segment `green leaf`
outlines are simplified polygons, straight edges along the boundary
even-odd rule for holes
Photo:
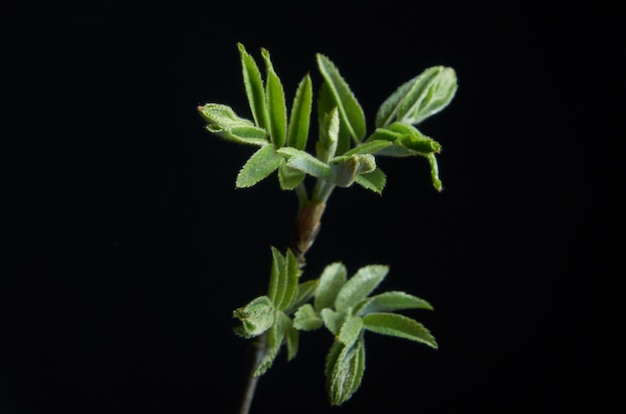
[[[365,137],[366,131],[366,127],[365,116],[362,108],[334,63],[326,56],[319,53],[316,56],[319,69],[328,87],[335,104],[339,109],[341,121],[344,124],[355,143],[359,143]]]
[[[276,148],[280,148],[285,144],[287,127],[287,113],[284,90],[281,82],[273,67],[268,50],[263,48],[261,52],[265,62],[267,75],[266,90],[266,106],[268,113],[268,128],[272,142]]]
[[[308,73],[301,81],[298,86],[294,99],[288,129],[288,145],[297,149],[301,150],[305,149],[309,131],[310,118],[312,109],[312,83],[310,75]]]
[[[242,168],[239,173],[236,180],[236,187],[241,188],[250,187],[268,176],[279,167],[283,157],[277,153],[273,145],[267,144],[262,147],[254,153]]]
[[[339,156],[332,159],[329,164],[334,176],[333,181],[338,187],[348,187],[352,185],[357,176],[375,170],[376,166],[374,155],[369,154],[357,154],[359,155]]]
[[[453,69],[441,66],[435,66],[426,69],[419,75],[401,85],[380,107],[376,115],[375,124],[376,128],[387,126],[396,120],[412,124],[416,124],[446,107],[454,96],[457,88],[456,75]]]
[[[324,373],[327,380],[327,386],[331,377],[332,372],[341,353],[345,349],[345,345],[338,341],[334,341],[331,346],[326,356],[325,363]]]
[[[400,141],[404,146],[417,152],[427,154],[425,153],[439,152],[441,148],[440,144],[429,137],[423,134],[414,126],[405,122],[395,122],[387,127],[389,129],[401,134]]]
[[[367,189],[375,192],[381,194],[386,184],[386,176],[380,168],[376,168],[375,170],[367,173],[362,174],[356,177],[355,182],[360,185]]]
[[[362,318],[354,315],[349,315],[346,319],[341,327],[337,336],[337,340],[347,346],[351,346],[359,337],[362,331],[363,323]]]
[[[268,333],[266,343],[258,366],[254,373],[256,377],[263,375],[272,365],[279,351],[287,332],[291,326],[291,321],[289,317],[282,312],[276,311],[275,323],[273,324]]]
[[[370,313],[381,312],[389,312],[398,310],[413,309],[420,309],[433,310],[433,307],[425,300],[401,291],[388,291],[368,298],[360,307],[357,311],[357,315],[362,316]]]
[[[287,162],[287,166],[303,172],[315,177],[324,179],[328,181],[333,180],[333,174],[330,166],[304,151],[289,147],[283,147],[276,152],[288,158]]]
[[[281,190],[292,190],[296,188],[304,179],[306,175],[304,172],[288,166],[286,160],[283,159],[279,167],[278,172],[279,182]]]
[[[317,101],[318,125],[319,131],[327,130],[326,123],[326,115],[332,112],[337,106],[331,92],[330,88],[326,82],[323,82],[320,88]],[[341,155],[348,151],[351,145],[352,139],[351,141],[350,133],[344,122],[340,121],[340,125],[336,147],[335,155]]]
[[[413,125],[402,122],[396,122],[389,126],[388,128],[402,134],[399,140],[402,145],[407,148],[421,154],[437,153],[441,151],[441,146],[438,142],[423,134],[416,128]]]
[[[414,126],[405,122],[395,122],[383,128],[377,128],[373,134],[368,139],[368,143],[392,141],[391,142],[400,145],[409,150],[407,155],[424,155],[435,152],[436,153],[440,152],[441,146],[438,142],[423,134]],[[378,151],[377,155],[388,155],[389,145],[383,147]]]
[[[277,295],[277,297],[281,297],[281,301],[276,307],[280,310],[289,310],[296,299],[298,290],[298,275],[299,271],[298,267],[297,260],[291,249],[287,249],[287,252],[285,258],[284,282],[279,284],[279,289],[282,288],[283,290],[282,294]]]
[[[254,59],[246,50],[242,43],[237,43],[240,55],[243,77],[244,84],[250,108],[256,125],[261,128],[266,129],[268,124],[265,102],[265,96],[262,77],[259,69]]]
[[[252,145],[262,146],[268,143],[265,130],[257,127],[250,120],[240,117],[233,111],[231,107],[225,105],[209,103],[202,106],[198,106],[198,111],[207,123],[206,128],[209,132],[215,134],[224,139],[238,143]]]
[[[311,304],[306,304],[298,308],[294,315],[293,323],[295,328],[299,330],[305,331],[309,331],[316,330],[322,327],[324,323],[322,318],[314,310]]]
[[[402,338],[422,343],[436,349],[438,348],[437,342],[428,329],[418,322],[403,315],[391,313],[370,313],[363,317],[363,325],[365,329],[380,334]]]
[[[337,406],[341,405],[351,398],[354,393],[360,387],[365,367],[365,346],[362,337],[351,346],[346,346],[338,342],[334,343],[327,357],[326,368],[326,376],[327,390],[329,401],[333,406]]]
[[[374,141],[369,141],[365,143],[362,143],[343,154],[344,156],[348,156],[360,154],[374,154],[388,146],[393,144],[391,142],[384,140],[372,140]]]
[[[299,284],[298,289],[297,297],[294,303],[293,307],[297,308],[303,305],[311,299],[314,295],[318,285],[320,279],[312,279]]]
[[[402,120],[415,125],[421,122],[431,116],[439,112],[447,106],[455,95],[457,88],[457,80],[455,71],[451,68],[440,66],[433,67],[435,74],[425,85],[414,88],[402,102],[399,109],[399,113],[402,113]]]
[[[356,305],[373,291],[385,277],[389,270],[389,266],[374,264],[362,267],[345,283],[338,293],[335,302],[335,309],[340,312]]]
[[[397,141],[391,145],[384,148],[379,151],[376,155],[380,156],[397,157],[403,157],[414,156],[418,155],[416,152],[405,147]]]
[[[272,260],[268,292],[268,296],[273,304],[277,306],[282,299],[283,290],[283,286],[285,279],[285,259],[278,249],[271,245]]]
[[[361,338],[355,343],[356,349],[355,351],[357,360],[354,363],[354,372],[349,398],[357,391],[361,384],[365,368],[365,344],[362,335]]]
[[[380,128],[384,127],[392,123],[397,117],[397,113],[400,105],[407,95],[418,81],[430,72],[427,71],[406,82],[399,87],[382,103],[377,112],[375,119],[375,127]]]
[[[402,133],[396,132],[389,128],[390,125],[383,127],[379,127],[375,129],[374,133],[368,137],[367,142],[376,142],[380,141],[385,142],[383,141],[395,142],[401,139],[403,135]]]
[[[234,328],[235,333],[240,336],[247,338],[258,336],[267,330],[273,325],[275,318],[275,309],[269,297],[265,296],[261,296],[252,301],[244,307],[238,308],[233,311],[233,317],[238,319],[242,322],[242,326]]]
[[[334,262],[325,267],[319,279],[319,283],[317,287],[314,299],[314,307],[317,312],[319,312],[324,308],[329,308],[333,307],[337,294],[347,281],[347,270],[344,264],[340,262]]]
[[[334,335],[338,334],[346,319],[348,315],[344,312],[336,312],[330,308],[323,308],[319,313],[322,318],[325,327]]]
[[[340,126],[338,108],[334,106],[331,111],[323,115],[323,121],[320,126],[319,139],[316,144],[316,155],[319,160],[326,163],[336,155]]]
[[[442,182],[440,181],[438,173],[438,166],[436,158],[434,153],[426,155],[429,162],[431,178],[434,188],[440,193],[443,189]]]
[[[299,348],[299,332],[294,326],[290,326],[287,331],[287,347],[288,353],[287,360],[290,361],[296,356]]]

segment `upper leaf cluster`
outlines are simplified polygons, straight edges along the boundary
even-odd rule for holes
[[[312,195],[314,199],[328,197],[328,187],[348,187],[356,183],[374,192],[381,193],[386,183],[386,176],[377,165],[375,156],[422,156],[429,160],[433,184],[438,191],[442,189],[435,156],[441,149],[440,144],[417,130],[416,125],[445,108],[456,94],[457,85],[454,69],[442,66],[431,67],[399,87],[380,107],[376,115],[374,131],[368,136],[366,120],[362,107],[334,63],[325,55],[316,53],[316,62],[323,80],[316,103],[319,136],[315,144],[314,154],[307,151],[307,147],[313,103],[312,81],[308,72],[299,82],[289,113],[282,83],[272,64],[269,51],[261,49],[265,70],[265,80],[255,60],[242,44],[238,43],[244,84],[253,120],[239,116],[228,105],[209,103],[197,108],[205,120],[207,130],[227,140],[260,147],[243,166],[237,177],[236,187],[250,187],[277,171],[281,189],[290,190],[300,185],[307,174],[326,184],[326,192]]]

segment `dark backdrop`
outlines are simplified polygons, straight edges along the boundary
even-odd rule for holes
[[[377,106],[398,86],[431,65],[451,65],[458,73],[459,91],[449,107],[420,126],[444,146],[439,160],[444,192],[433,191],[423,159],[380,159],[389,181],[382,198],[361,188],[339,189],[331,197],[319,237],[308,256],[307,276],[314,277],[331,261],[343,260],[351,272],[368,263],[389,263],[391,270],[381,289],[404,290],[430,300],[436,312],[410,312],[432,330],[441,347],[436,351],[408,341],[369,335],[366,373],[360,391],[341,408],[329,408],[324,392],[323,359],[332,339],[324,333],[303,333],[299,357],[287,364],[284,352],[260,382],[252,413],[358,413],[386,408],[387,412],[567,412],[574,408],[609,414],[623,408],[623,362],[619,354],[623,292],[612,285],[625,275],[618,256],[623,250],[623,184],[619,163],[622,111],[611,102],[622,82],[617,60],[623,13],[616,3],[561,8],[502,2],[494,6],[407,1],[375,3],[293,2],[128,2],[10,3],[2,8],[1,26],[2,64],[2,265],[0,279],[0,412],[4,414],[75,413],[234,413],[245,372],[246,341],[232,334],[232,310],[265,291],[270,262],[270,245],[285,247],[296,207],[294,194],[281,192],[274,177],[251,189],[234,189],[235,176],[251,151],[207,134],[195,106],[209,102],[224,103],[247,115],[236,42],[241,42],[260,60],[260,47],[269,49],[290,101],[300,77],[311,70],[316,93],[320,84],[313,53],[322,51],[336,63],[364,108],[370,131]]]

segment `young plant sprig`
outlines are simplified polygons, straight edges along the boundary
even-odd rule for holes
[[[350,187],[355,184],[381,195],[388,178],[375,162],[378,156],[398,157],[419,156],[427,159],[434,189],[442,191],[436,156],[441,150],[441,145],[417,129],[416,125],[447,107],[457,91],[456,73],[452,68],[441,66],[430,67],[395,90],[380,106],[375,117],[374,131],[369,134],[363,109],[333,62],[323,54],[316,54],[316,62],[323,80],[316,102],[318,133],[313,152],[307,150],[314,101],[312,81],[308,72],[298,84],[289,114],[283,86],[266,49],[260,49],[265,68],[265,80],[255,60],[242,44],[238,42],[244,84],[253,120],[239,116],[227,105],[210,103],[197,107],[209,132],[227,140],[257,148],[240,170],[236,179],[236,188],[251,187],[276,172],[281,190],[295,191],[299,202],[294,228],[295,236],[284,254],[272,246],[272,262],[268,292],[233,312],[242,325],[235,327],[235,333],[245,338],[261,338],[252,377],[258,378],[271,367],[282,346],[286,344],[288,361],[297,356],[299,331],[312,331],[324,327],[335,337],[325,362],[326,385],[330,405],[342,405],[359,388],[365,367],[365,332],[372,332],[416,341],[436,349],[437,341],[422,324],[395,311],[410,309],[434,309],[427,301],[404,292],[394,291],[370,296],[390,270],[386,265],[374,264],[361,267],[350,279],[342,262],[329,264],[318,278],[301,282],[306,253],[316,239],[328,198],[336,187]],[[313,177],[314,184],[311,189],[305,185],[305,176]],[[248,400],[240,413],[248,413],[251,396],[248,391]]]

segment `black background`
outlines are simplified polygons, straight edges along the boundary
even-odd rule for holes
[[[260,382],[252,413],[352,413],[385,409],[389,412],[568,412],[575,408],[610,414],[624,408],[622,289],[623,215],[621,160],[623,111],[613,103],[624,80],[620,65],[623,13],[617,1],[560,8],[509,2],[491,5],[407,2],[253,2],[126,2],[114,1],[7,5],[2,8],[2,247],[0,285],[0,413],[233,413],[245,374],[246,341],[232,334],[232,310],[266,291],[271,246],[285,247],[297,204],[293,194],[281,192],[274,177],[251,189],[234,189],[235,176],[252,149],[221,141],[205,132],[195,106],[210,102],[229,104],[240,114],[248,113],[235,42],[242,42],[260,62],[259,48],[267,47],[290,100],[298,81],[310,70],[316,90],[320,83],[313,53],[322,52],[335,61],[365,110],[370,131],[377,106],[399,85],[429,66],[443,64],[456,69],[460,88],[450,106],[419,127],[445,148],[438,159],[444,192],[433,191],[423,159],[379,159],[389,179],[382,197],[359,188],[337,189],[330,199],[319,238],[308,255],[307,276],[316,277],[326,263],[342,260],[351,272],[368,263],[387,263],[391,269],[380,290],[405,290],[431,301],[436,312],[409,313],[432,330],[441,347],[437,351],[403,340],[369,335],[367,366],[361,390],[341,408],[330,408],[324,393],[323,360],[331,339],[324,331],[302,334],[299,357],[287,364],[284,352]]]

